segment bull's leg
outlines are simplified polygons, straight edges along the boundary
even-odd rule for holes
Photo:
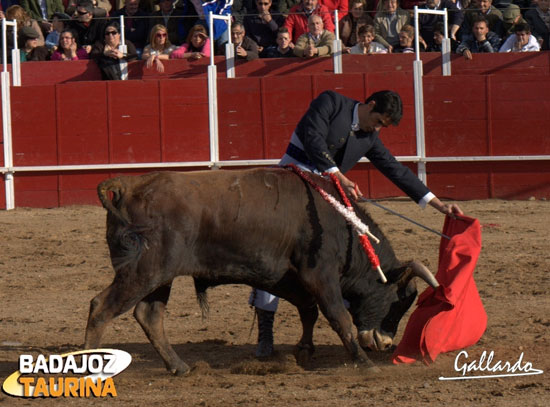
[[[358,343],[353,334],[353,326],[352,319],[345,307],[337,275],[325,271],[318,271],[307,283],[317,299],[321,311],[325,316],[329,322],[332,328],[340,337],[346,349],[355,363],[363,364],[369,367],[375,367]]]
[[[180,359],[168,341],[164,329],[163,319],[166,306],[170,294],[171,284],[160,287],[148,295],[136,305],[134,312],[134,316],[141,326],[153,346],[165,363],[168,370],[174,374],[186,374],[190,369],[188,365]]]
[[[130,284],[124,284],[124,280],[115,278],[112,284],[94,298],[91,302],[89,316],[86,329],[85,342],[85,348],[90,349],[99,347],[101,338],[108,322],[119,315],[127,311],[137,304],[145,295],[152,291],[152,287],[141,287],[138,283]]]
[[[299,314],[301,319],[303,332],[300,340],[296,346],[295,355],[297,363],[302,367],[306,367],[309,362],[314,351],[313,336],[313,329],[318,317],[318,309],[316,304],[298,307]]]

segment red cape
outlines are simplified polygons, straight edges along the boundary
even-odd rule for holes
[[[419,296],[416,309],[410,317],[402,339],[393,355],[393,363],[411,363],[420,359],[426,364],[433,362],[440,353],[464,348],[476,343],[484,333],[487,323],[487,316],[480,298],[473,276],[474,269],[481,249],[481,232],[479,220],[467,217],[456,219],[446,216],[443,233],[452,239],[442,238],[440,243],[439,266],[436,278],[440,285],[436,290],[429,287]]]

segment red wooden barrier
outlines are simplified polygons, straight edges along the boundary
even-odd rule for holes
[[[98,73],[89,62],[78,62],[66,71],[61,69],[48,79],[50,84],[30,86],[32,82],[44,82],[44,67],[51,67],[54,62],[24,64],[23,87],[12,89],[12,112],[15,165],[36,165],[206,161],[210,160],[209,145],[206,64],[183,61],[169,61],[165,77],[145,69],[140,61],[131,65],[131,74],[145,79],[124,82],[77,81],[84,76],[91,80]],[[395,155],[416,155],[412,55],[363,56],[344,56],[344,75],[332,75],[330,58],[311,61],[263,60],[237,64],[237,79],[226,79],[223,70],[218,74],[220,156],[221,160],[266,158],[276,159],[282,156],[296,124],[306,110],[311,99],[327,88],[360,100],[377,90],[394,89],[403,97],[404,115],[400,126],[384,129],[381,135],[383,141]],[[534,55],[476,55],[474,60],[453,59],[453,77],[441,77],[439,57],[428,53],[424,63],[424,82],[426,145],[427,156],[550,155],[550,118],[547,113],[550,102],[547,52]],[[497,197],[515,199],[550,196],[550,169],[546,160],[525,162],[506,162],[428,163],[428,185],[438,196],[456,199],[465,199]],[[43,207],[74,204],[97,203],[95,188],[98,182],[117,173],[112,171],[67,172],[41,173],[18,172],[15,176],[16,205]],[[350,175],[360,183],[363,193],[376,198],[403,194],[369,164],[361,164]],[[6,206],[2,189],[0,207]],[[457,71],[473,73],[469,75],[457,75]]]

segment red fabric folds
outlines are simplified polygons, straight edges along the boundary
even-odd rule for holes
[[[419,296],[416,309],[410,317],[402,339],[393,355],[393,363],[411,363],[420,359],[426,364],[432,363],[439,354],[471,346],[479,340],[485,331],[487,323],[487,316],[480,298],[473,276],[474,269],[481,249],[481,228],[478,220],[463,216],[457,219],[446,216],[443,233],[452,239],[440,238],[439,266],[436,278],[440,285],[436,290],[429,287]]]

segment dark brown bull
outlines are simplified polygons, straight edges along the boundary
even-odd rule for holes
[[[201,307],[206,306],[206,288],[220,284],[243,283],[265,290],[286,299],[298,308],[304,332],[298,344],[297,360],[306,364],[313,351],[312,337],[314,324],[318,316],[317,303],[355,362],[372,365],[361,346],[381,350],[390,346],[400,320],[417,295],[413,275],[420,275],[432,285],[438,285],[426,268],[415,262],[403,266],[397,259],[388,241],[374,222],[363,212],[357,211],[381,243],[374,246],[389,282],[385,284],[380,282],[361,246],[356,233],[313,189],[293,172],[283,169],[255,169],[250,170],[153,173],[141,176],[116,178],[104,181],[98,187],[99,198],[107,211],[107,239],[115,275],[113,283],[92,300],[86,332],[86,348],[97,348],[106,325],[110,320],[135,306],[134,315],[169,370],[175,374],[188,372],[189,368],[177,355],[167,340],[163,325],[163,316],[173,280],[178,275],[192,275]],[[332,185],[320,177],[311,177],[331,194],[338,196]],[[358,342],[352,333],[352,321],[359,331]],[[350,302],[349,312],[345,309],[343,298]]]

